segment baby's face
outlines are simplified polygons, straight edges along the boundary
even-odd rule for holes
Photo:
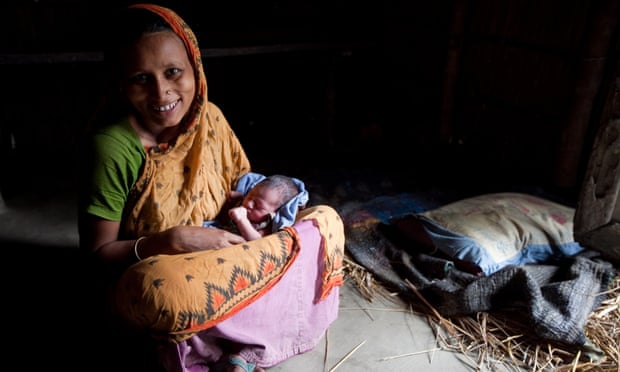
[[[272,189],[255,187],[256,188],[251,189],[245,197],[242,204],[246,208],[248,219],[255,224],[263,221],[268,218],[270,214],[276,211],[280,207],[279,200],[280,199],[277,191]]]

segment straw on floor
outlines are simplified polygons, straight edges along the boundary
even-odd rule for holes
[[[475,370],[493,370],[500,366],[531,371],[599,371],[603,372],[620,371],[620,272],[612,282],[604,300],[591,314],[586,324],[585,332],[592,344],[578,350],[566,345],[550,342],[536,337],[506,311],[501,313],[481,312],[467,316],[448,318],[442,317],[411,283],[406,284],[419,296],[420,302],[415,305],[416,311],[411,314],[425,316],[435,333],[438,347],[443,350],[459,353],[463,362]],[[390,295],[390,290],[382,285],[371,273],[348,258],[345,262],[347,278],[355,283],[362,296],[370,301],[377,295]]]

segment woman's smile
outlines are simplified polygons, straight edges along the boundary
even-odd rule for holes
[[[179,102],[179,100],[177,100],[173,102],[165,105],[158,106],[154,106],[153,108],[155,111],[162,112],[170,111],[176,107]]]

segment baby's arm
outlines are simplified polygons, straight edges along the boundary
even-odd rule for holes
[[[247,210],[242,206],[237,207],[229,209],[229,216],[236,225],[240,233],[245,239],[249,241],[257,239],[262,237],[259,231],[258,231],[253,227],[251,222],[247,219]]]
[[[226,200],[215,220],[221,225],[224,226],[230,225],[231,217],[230,210],[235,207],[240,205],[243,198],[243,194],[237,191],[233,191],[228,192]]]

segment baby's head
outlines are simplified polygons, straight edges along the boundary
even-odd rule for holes
[[[267,216],[275,212],[283,205],[292,199],[300,192],[298,187],[294,181],[289,177],[282,175],[271,175],[258,182],[255,186],[250,189],[244,198],[242,205],[248,210],[248,219],[253,222],[260,222]]]

